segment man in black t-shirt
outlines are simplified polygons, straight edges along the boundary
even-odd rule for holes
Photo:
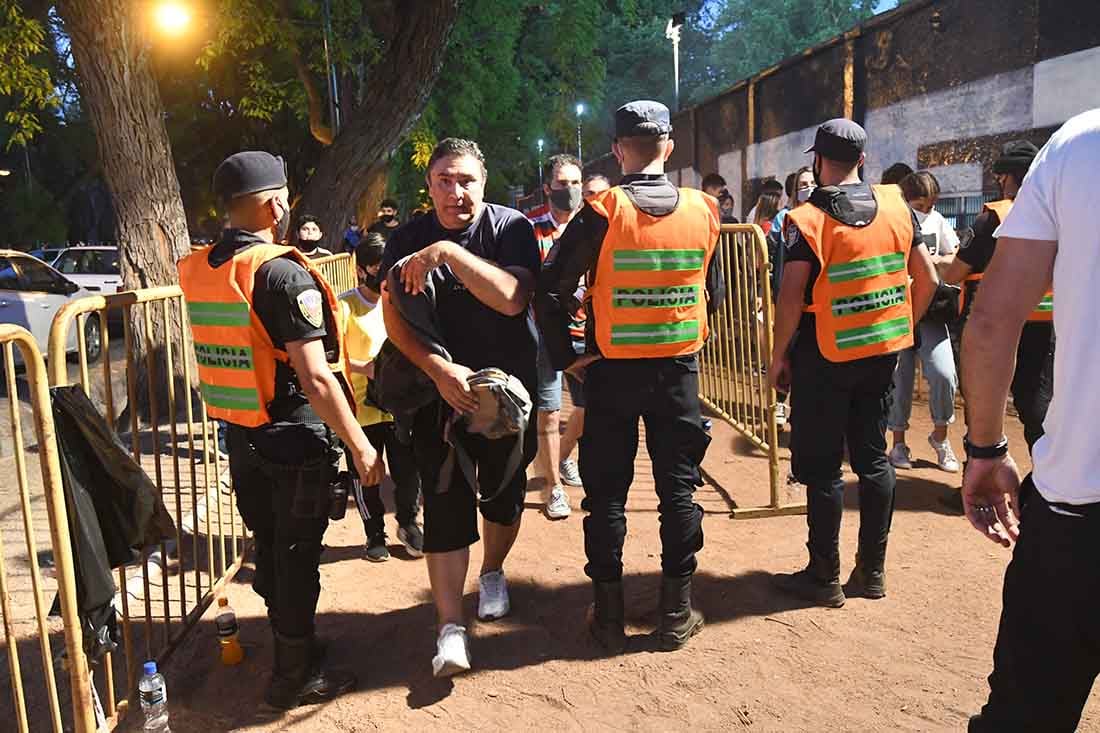
[[[382,235],[387,241],[394,232],[401,224],[397,202],[394,199],[388,198],[382,201],[379,208],[378,218],[368,231],[377,233]]]
[[[1011,205],[1038,151],[1032,143],[1025,141],[1008,142],[993,167],[994,175],[1002,195],[1001,200],[986,205],[972,226],[972,234],[960,248],[944,277],[945,282],[963,285],[965,305],[958,331],[962,331],[978,286],[973,276],[983,274],[996,250],[995,232],[1002,222],[996,208],[1008,209]],[[1014,405],[1023,427],[1029,451],[1044,433],[1043,422],[1053,395],[1053,370],[1055,339],[1052,321],[1027,321],[1021,332],[1011,390]]]
[[[256,569],[252,588],[265,599],[275,639],[275,668],[264,699],[281,710],[329,700],[355,686],[355,677],[345,672],[322,671],[313,627],[320,587],[318,569],[338,453],[335,437],[342,439],[362,475],[380,478],[382,466],[352,412],[345,387],[328,362],[342,358],[341,341],[326,293],[328,285],[311,274],[298,258],[271,244],[284,240],[290,217],[284,162],[263,152],[250,151],[231,156],[217,168],[213,188],[228,210],[230,224],[214,247],[194,253],[178,264],[194,331],[204,398],[212,415],[226,420],[230,470],[241,516],[254,534]],[[226,367],[210,359],[210,348],[237,349],[249,363],[248,368]],[[248,306],[240,320],[242,288],[236,278],[254,266],[253,289],[243,294]],[[252,360],[274,359],[275,365],[261,364]],[[242,342],[249,346],[217,346]]]
[[[483,201],[486,172],[482,152],[473,141],[448,138],[438,144],[429,161],[427,180],[435,211],[396,230],[387,245],[381,265],[382,273],[399,266],[387,279],[383,312],[390,341],[415,365],[432,379],[442,398],[419,410],[412,421],[413,448],[424,489],[424,550],[440,627],[433,667],[435,676],[449,676],[470,669],[467,635],[463,624],[462,597],[469,560],[469,546],[478,540],[477,510],[484,516],[484,552],[479,582],[479,618],[490,621],[508,613],[510,606],[502,565],[518,534],[526,490],[525,469],[536,453],[535,431],[525,431],[521,463],[496,495],[478,504],[478,488],[470,486],[462,470],[455,468],[440,486],[449,451],[447,440],[459,441],[478,467],[478,482],[491,493],[504,481],[517,437],[490,440],[457,427],[447,430],[451,413],[470,414],[479,406],[467,380],[475,371],[493,366],[517,378],[531,395],[535,394],[537,339],[528,305],[540,264],[533,226],[520,212]],[[443,350],[426,343],[400,313],[390,288],[403,288],[402,301],[413,295],[421,309],[430,313]]]

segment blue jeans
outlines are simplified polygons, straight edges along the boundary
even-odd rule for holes
[[[944,427],[954,422],[954,407],[958,381],[951,343],[946,325],[922,321],[918,324],[921,346],[900,352],[894,378],[894,399],[889,414],[888,430],[901,432],[908,429],[912,405],[915,374],[915,361],[919,352],[925,378],[929,386],[929,406],[932,419],[935,427]]]

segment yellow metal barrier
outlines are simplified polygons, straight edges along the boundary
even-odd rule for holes
[[[725,279],[726,297],[720,309],[710,320],[711,335],[700,355],[700,389],[703,402],[725,419],[753,445],[767,454],[770,486],[770,503],[766,506],[732,508],[731,516],[737,518],[759,517],[805,513],[805,503],[784,504],[781,497],[778,452],[778,429],[776,421],[776,393],[767,385],[766,366],[771,353],[773,340],[773,306],[767,248],[762,230],[754,225],[723,225],[720,241],[715,255]]]
[[[176,526],[175,539],[141,551],[140,568],[119,568],[118,578],[125,657],[124,668],[108,656],[103,665],[102,697],[108,722],[115,725],[123,718],[135,697],[143,658],[163,662],[195,624],[225,583],[231,579],[243,560],[245,533],[217,446],[217,424],[207,418],[205,406],[191,390],[193,367],[189,323],[182,291],[176,285],[86,298],[68,303],[56,314],[50,333],[49,363],[52,385],[65,385],[76,379],[113,425],[118,417],[116,391],[125,390],[132,455],[152,477]],[[101,373],[95,376],[89,368],[84,337],[86,318],[98,318],[102,337]],[[110,311],[122,311],[123,349],[112,352],[108,318]],[[72,375],[65,358],[65,344],[75,323],[78,340],[78,363]],[[143,432],[139,423],[139,384],[144,382],[149,415]],[[142,365],[135,358],[138,328],[146,349]],[[124,672],[126,684],[120,691],[114,677]],[[117,369],[116,361],[124,361],[124,370]],[[166,403],[166,415],[158,415]],[[154,330],[154,320],[163,327]]]
[[[64,726],[47,619],[48,606],[43,593],[55,589],[58,593],[64,628],[64,639],[72,704],[71,721],[77,733],[90,733],[95,730],[88,669],[84,654],[76,597],[74,566],[44,361],[31,333],[18,326],[0,323],[0,337],[10,418],[17,497],[4,490],[3,502],[17,505],[18,512],[4,511],[5,516],[21,519],[24,541],[25,563],[29,571],[29,588],[23,586],[21,574],[10,575],[11,559],[5,555],[4,542],[8,526],[0,526],[0,606],[12,699],[14,729],[23,732],[45,729],[45,722],[38,720],[32,722],[28,713],[28,691],[33,697],[31,711],[37,711],[45,704],[54,733],[72,728]],[[36,530],[33,505],[39,498],[32,489],[34,476],[29,474],[23,433],[22,414],[15,368],[13,346],[19,349],[24,367],[39,457],[41,493],[45,501],[51,548],[54,560],[56,589],[42,573],[38,548],[39,534]],[[24,669],[20,654],[20,640],[32,641],[36,635],[39,648],[46,700],[41,700],[40,682],[33,685],[24,684],[35,669]],[[33,597],[34,631],[21,637],[20,630],[27,625],[24,617],[30,615],[28,604],[19,602],[27,592]]]
[[[354,257],[347,252],[316,259],[313,262],[338,295],[358,286],[358,281]]]

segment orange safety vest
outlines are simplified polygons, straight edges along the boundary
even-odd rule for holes
[[[210,416],[242,427],[257,427],[271,422],[268,406],[275,396],[276,361],[289,362],[286,352],[275,347],[270,336],[252,307],[255,273],[262,264],[279,257],[289,256],[311,273],[325,301],[315,304],[322,311],[327,331],[336,345],[336,361],[329,366],[341,377],[350,372],[342,334],[336,323],[339,305],[332,289],[314,266],[293,247],[259,243],[245,249],[217,268],[210,267],[208,249],[200,250],[180,260],[177,266],[188,309],[202,395]],[[346,379],[340,378],[341,385],[354,412],[354,399]]]
[[[678,207],[666,216],[654,216],[641,211],[618,185],[601,194],[589,204],[608,221],[608,230],[602,243],[599,259],[586,295],[595,320],[594,333],[602,356],[619,359],[672,357],[693,354],[703,347],[708,334],[706,302],[706,270],[714,253],[720,227],[717,199],[696,190],[680,188]]]
[[[897,352],[913,345],[913,314],[907,265],[914,234],[910,210],[896,186],[872,186],[878,209],[871,223],[862,227],[851,226],[835,220],[816,206],[799,206],[788,213],[820,262],[821,271],[813,286],[813,303],[804,309],[815,314],[818,345],[824,357],[833,362],[844,362]]]
[[[959,302],[959,310],[960,316],[966,312],[967,305],[971,302],[977,291],[977,284],[984,278],[984,273],[970,273],[964,280]],[[1027,318],[1027,322],[1051,322],[1053,318],[1053,291],[1048,291]],[[1010,199],[1003,199],[983,204],[983,210],[993,212],[998,218],[998,222],[1003,224],[1013,206],[1014,201]]]

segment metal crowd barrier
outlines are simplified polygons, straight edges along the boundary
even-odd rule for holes
[[[333,288],[338,295],[358,287],[358,279],[353,255],[346,253],[342,253],[316,259],[313,263]]]
[[[0,609],[13,709],[11,718],[18,732],[45,730],[45,723],[38,718],[32,723],[29,711],[43,718],[43,706],[55,733],[74,729],[79,733],[91,733],[95,728],[87,664],[84,656],[76,596],[75,572],[44,360],[31,334],[20,326],[0,323],[0,338],[10,419],[17,497],[3,491],[4,513],[0,533]],[[52,647],[46,593],[58,592],[71,703],[63,728],[62,707]],[[19,348],[25,371],[40,474],[28,464],[13,347]],[[5,554],[5,546],[16,523],[22,524],[25,556]],[[52,553],[54,573],[43,573],[44,557],[38,548],[47,543]],[[32,648],[37,640],[41,659],[21,656],[20,641]],[[41,512],[45,511],[49,532],[48,538],[41,536]],[[41,480],[41,495],[35,490],[36,478]],[[34,506],[44,499],[45,508]]]
[[[768,387],[766,369],[772,349],[774,309],[769,275],[770,265],[763,231],[756,225],[723,225],[719,245],[715,254],[726,283],[726,297],[720,309],[710,320],[711,335],[700,355],[700,387],[702,401],[739,431],[754,446],[767,454],[769,468],[770,502],[767,506],[744,507],[736,506],[730,511],[733,518],[749,518],[805,513],[805,503],[786,504],[782,501],[778,454],[778,429],[776,419],[776,392]]]
[[[85,298],[65,304],[55,317],[49,337],[49,365],[52,385],[67,385],[76,378],[110,423],[120,421],[118,392],[124,391],[131,453],[152,478],[176,526],[176,538],[141,550],[140,565],[118,568],[116,606],[121,616],[125,664],[108,655],[95,670],[103,672],[93,691],[102,702],[108,725],[115,727],[135,704],[142,660],[165,662],[242,563],[247,533],[238,515],[224,460],[217,449],[217,424],[207,417],[205,406],[191,389],[194,371],[189,323],[182,291],[176,285]],[[97,319],[102,343],[98,378],[94,380],[85,345],[86,319]],[[112,352],[107,314],[121,311],[124,347],[121,354]],[[65,357],[67,340],[74,325],[77,333],[77,364],[73,378]],[[147,420],[139,420],[139,384],[148,402]],[[138,340],[146,346],[143,364],[135,358]]]

